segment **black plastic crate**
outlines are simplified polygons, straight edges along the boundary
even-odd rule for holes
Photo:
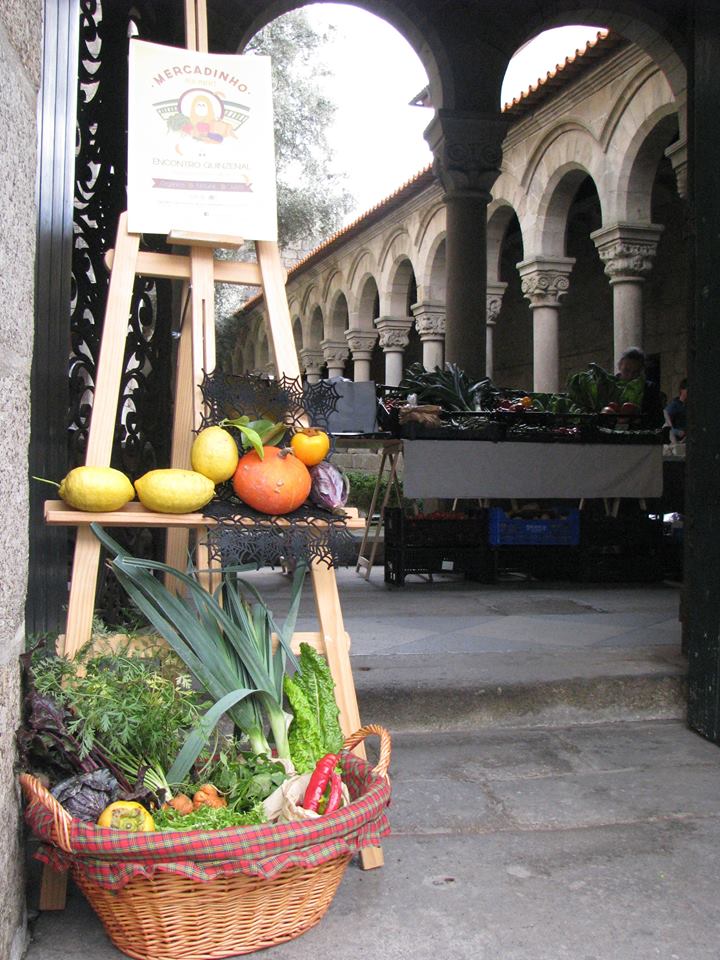
[[[402,548],[386,546],[384,558],[384,578],[386,583],[402,587],[407,575],[412,574],[425,575],[431,577],[435,574],[446,573],[454,573],[463,575],[468,579],[483,582],[494,582],[496,578],[496,553],[480,547],[451,548],[435,547],[414,547]]]
[[[476,510],[465,513],[419,515],[406,514],[400,507],[386,508],[384,515],[384,538],[386,546],[402,548],[411,547],[482,547],[487,541],[487,513],[483,510]]]

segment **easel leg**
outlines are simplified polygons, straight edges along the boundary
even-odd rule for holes
[[[48,864],[43,864],[38,908],[42,911],[57,910],[63,910],[66,903],[68,872],[59,872],[51,868]]]
[[[336,686],[336,697],[340,713],[340,723],[343,732],[346,736],[360,729],[361,723],[349,657],[349,638],[344,628],[334,569],[321,562],[313,561],[310,569],[314,588],[317,613],[329,667]],[[384,862],[382,847],[363,848],[360,855],[362,869],[372,869],[382,866]],[[354,752],[365,758],[364,745],[360,743]]]
[[[80,527],[77,531],[73,563],[66,632],[62,646],[58,652],[69,658],[73,658],[82,646],[90,640],[92,632],[92,622],[94,613],[96,586],[100,554],[100,543],[88,527]]]
[[[194,422],[193,402],[194,402],[192,350],[192,320],[189,311],[183,308],[183,314],[176,366],[175,398],[171,450],[171,467],[185,469],[189,468]],[[166,533],[165,562],[171,566],[182,571],[186,570],[189,541],[189,532],[187,528],[169,528]],[[189,285],[184,284],[181,301],[184,306],[189,295]],[[172,590],[177,580],[169,575],[166,578],[166,586]]]
[[[110,464],[115,421],[121,380],[129,314],[139,249],[139,235],[127,232],[127,213],[120,216],[117,232],[115,252],[103,328],[102,346],[97,369],[93,407],[89,431],[86,458],[86,465],[105,466]],[[75,548],[64,651],[67,656],[72,656],[90,639],[100,550],[99,543],[89,529],[78,529]]]

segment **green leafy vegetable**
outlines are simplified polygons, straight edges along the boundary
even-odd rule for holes
[[[408,367],[398,387],[408,394],[416,394],[418,404],[436,404],[446,411],[473,411],[481,406],[488,391],[495,392],[489,379],[484,379],[473,384],[464,372],[455,364],[447,363],[444,371],[436,367],[434,371],[427,371],[419,361]]]
[[[193,831],[214,830],[232,827],[256,825],[266,822],[266,817],[263,809],[262,802],[258,802],[249,810],[239,811],[229,807],[212,807],[204,805],[188,814],[182,814],[170,807],[160,810],[153,814],[156,829],[160,831]]]
[[[294,576],[289,611],[283,625],[277,625],[271,612],[254,587],[237,576],[238,571],[247,567],[221,570],[221,585],[213,596],[205,590],[192,568],[188,575],[162,562],[133,558],[96,523],[90,527],[114,558],[109,562],[118,580],[133,601],[216,703],[224,700],[228,714],[234,723],[248,738],[253,753],[271,753],[264,729],[264,717],[268,720],[279,758],[290,758],[287,736],[287,717],[282,708],[283,683],[286,661],[297,664],[290,643],[296,621],[307,564],[298,562]],[[187,597],[172,593],[154,576],[155,572],[171,574],[185,589]],[[189,750],[183,757],[182,767],[194,760]],[[214,714],[206,720],[208,729],[218,721]],[[275,649],[274,636],[280,641]]]
[[[319,758],[329,753],[338,753],[342,747],[344,739],[338,720],[339,713],[334,694],[334,682],[327,663],[309,644],[303,642],[300,646],[299,671],[292,677],[286,677],[284,685],[286,695],[294,713],[294,718],[290,726],[289,735],[290,754],[296,769],[300,773],[313,771]]]
[[[199,774],[201,780],[211,782],[224,795],[229,807],[236,811],[251,811],[258,802],[263,800],[287,779],[287,774],[283,765],[265,756],[240,751],[236,739],[225,743],[217,755],[213,756]]]

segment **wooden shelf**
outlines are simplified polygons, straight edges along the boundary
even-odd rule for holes
[[[216,526],[216,520],[200,513],[172,514],[150,512],[138,502],[130,502],[119,511],[107,512],[85,512],[74,509],[61,500],[49,500],[45,502],[44,512],[45,520],[49,525],[86,527],[93,523],[97,523],[104,526],[139,527],[149,527],[153,526],[191,528]],[[358,517],[356,508],[347,508],[346,526],[350,529],[365,529],[365,519]],[[246,526],[262,526],[264,522],[248,517],[237,517],[237,523]],[[281,518],[273,518],[274,523],[290,525],[291,521]],[[325,521],[317,520],[313,525],[324,525]]]

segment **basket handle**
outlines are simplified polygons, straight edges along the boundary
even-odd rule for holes
[[[53,816],[53,826],[57,846],[67,853],[72,853],[72,846],[70,838],[70,828],[73,818],[49,792],[38,779],[29,774],[21,774],[19,778],[21,786],[28,802],[38,802],[48,810]]]
[[[344,743],[344,749],[349,751],[363,741],[368,735],[374,734],[380,737],[380,756],[377,764],[373,769],[373,773],[383,777],[387,777],[387,772],[390,764],[391,754],[391,737],[388,731],[380,725],[370,724],[363,727],[355,733],[347,737]]]

